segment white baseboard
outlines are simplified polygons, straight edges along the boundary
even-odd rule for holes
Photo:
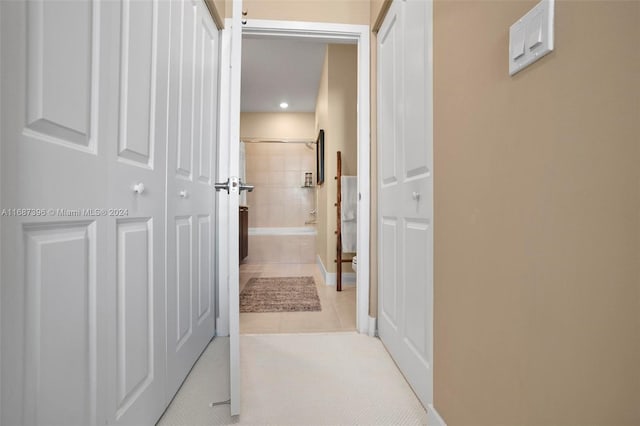
[[[430,426],[447,426],[446,423],[436,410],[433,404],[428,404],[427,413],[427,425]]]
[[[337,283],[337,278],[336,280],[337,274],[334,272],[328,272],[325,267],[319,255],[317,255],[317,263],[320,269],[324,279],[326,285],[335,286]],[[342,283],[356,283],[356,272],[342,272]]]
[[[368,335],[371,337],[376,337],[377,335],[377,318],[376,318],[369,316],[368,331]]]

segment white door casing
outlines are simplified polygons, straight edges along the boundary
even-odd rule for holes
[[[215,333],[215,270],[215,197],[212,184],[215,176],[214,158],[217,151],[217,133],[219,46],[219,34],[203,2],[195,0],[171,1],[171,12],[169,53],[167,185],[167,350],[168,377],[167,399],[173,396],[197,359]]]
[[[229,320],[230,386],[230,412],[232,416],[239,415],[241,399],[240,378],[239,311],[239,188],[231,185],[228,196],[228,234],[227,243],[225,248],[227,252]],[[230,177],[238,178],[239,174],[240,113],[242,48],[242,0],[233,0],[232,19],[229,26],[230,44],[229,107],[228,172]]]
[[[379,305],[378,326],[381,339],[425,407],[433,404],[433,141],[432,85],[433,77],[432,52],[432,1],[395,0],[392,4],[378,34],[378,149],[379,203],[378,207],[379,287]]]

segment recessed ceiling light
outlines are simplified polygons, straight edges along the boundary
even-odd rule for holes
[[[287,102],[281,102],[279,106],[281,107],[279,108],[285,109],[289,107],[287,106],[289,106]]]

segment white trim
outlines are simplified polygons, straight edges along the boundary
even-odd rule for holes
[[[331,285],[329,284],[328,283],[328,272],[324,266],[322,261],[319,255],[316,255],[316,262],[319,268],[323,278],[326,285]],[[334,284],[335,286],[335,282],[334,280]]]
[[[433,405],[434,404],[428,404],[427,411],[427,425],[430,426],[447,426],[445,421],[444,420],[439,414]]]
[[[358,183],[357,181],[359,198],[357,209],[358,222],[357,227],[357,250],[358,254],[357,271],[357,328],[360,333],[366,333],[368,328],[370,277],[369,265],[370,247],[370,147],[370,51],[369,28],[362,32],[358,50],[358,143],[357,151]]]
[[[375,317],[369,316],[369,324],[368,335],[371,337],[376,337],[377,335],[377,318]]]
[[[4,288],[2,284],[2,274],[4,258],[2,256],[2,241],[4,241],[2,237],[2,222],[0,219],[0,377],[4,376],[2,368],[2,341],[4,337],[4,334],[2,326],[2,289]],[[4,202],[2,196],[3,193],[2,188],[2,161],[3,157],[2,152],[2,147],[4,146],[3,133],[3,108],[2,95],[1,97],[3,81],[0,81],[0,209],[4,208]],[[0,75],[3,75],[2,60],[3,56],[2,49],[2,31],[0,31]],[[0,28],[3,28],[2,21],[2,10],[4,5],[0,5]],[[2,391],[2,387],[0,384],[0,410],[3,406]]]
[[[328,272],[323,263],[319,255],[317,255],[317,263],[320,270],[326,286],[336,286],[337,282],[337,273],[333,272]],[[352,272],[343,272],[342,277],[343,283],[356,283],[356,273]],[[367,331],[368,334],[368,328]]]
[[[356,327],[359,333],[367,334],[369,326],[369,297],[370,279],[369,275],[370,219],[370,64],[370,47],[369,26],[331,23],[265,20],[259,20],[249,19],[242,29],[243,36],[256,37],[279,37],[323,40],[333,43],[355,43],[358,47],[357,71],[358,75],[357,113],[358,117],[357,141],[358,169],[358,191],[360,195],[357,210],[358,219],[357,242],[358,252],[357,279],[357,308]],[[346,280],[351,279],[349,274],[345,274]],[[330,276],[327,276],[326,282],[330,282]]]
[[[225,30],[220,31],[220,39],[219,114],[218,164],[216,182],[224,182],[229,176],[229,111],[228,107],[230,95],[230,77],[231,41],[229,32],[230,20],[226,20],[225,25]],[[217,250],[218,256],[217,295],[218,316],[216,320],[216,336],[229,336],[229,272],[227,254],[227,242],[229,237],[228,226],[229,197],[217,192],[217,210],[219,214],[217,222]]]
[[[230,415],[235,416],[240,414],[241,400],[239,300],[239,217],[238,213],[239,205],[239,190],[237,186],[239,171],[240,124],[242,36],[242,0],[232,0],[232,19],[228,27],[231,39],[229,91],[229,117],[228,140],[229,182],[235,184],[230,186],[227,197],[222,197],[229,199],[227,215],[229,227],[229,236],[226,246],[229,267],[228,296],[227,302],[229,306],[229,332],[230,378],[229,385]]]
[[[257,235],[276,236],[280,235],[284,236],[291,235],[316,235],[317,233],[315,228],[307,227],[255,227],[251,228],[248,228],[248,236]]]
[[[251,36],[255,38],[269,37],[284,38],[288,37],[312,39],[334,43],[349,43],[358,42],[363,39],[364,34],[368,41],[369,25],[357,25],[333,23],[313,22],[300,21],[258,20],[250,19],[247,24],[243,28],[243,35]]]

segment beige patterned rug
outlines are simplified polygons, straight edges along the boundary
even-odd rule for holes
[[[313,277],[309,276],[301,277],[285,277],[251,278],[240,294],[240,313],[285,312],[316,311],[321,311],[321,306]]]

